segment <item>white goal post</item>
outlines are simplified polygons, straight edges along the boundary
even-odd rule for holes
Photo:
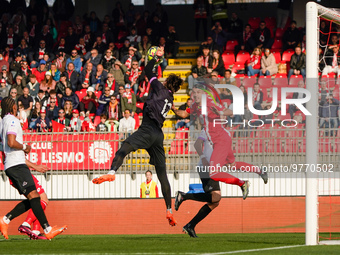
[[[319,29],[318,17],[323,17],[336,23],[340,24],[340,14],[330,9],[324,7],[314,2],[308,2],[306,6],[306,80],[307,88],[311,94],[311,98],[309,102],[307,102],[307,108],[311,114],[311,116],[306,116],[306,163],[310,165],[318,163],[318,92],[318,65],[319,55],[318,51]],[[316,245],[319,243],[318,232],[318,181],[316,173],[312,173],[308,171],[306,173],[306,214],[305,237],[305,245]]]

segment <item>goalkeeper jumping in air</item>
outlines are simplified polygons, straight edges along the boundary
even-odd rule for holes
[[[162,83],[158,80],[152,70],[157,62],[160,61],[164,54],[164,50],[161,46],[157,51],[154,58],[150,60],[145,68],[145,73],[149,80],[151,85],[151,91],[144,105],[143,112],[143,120],[139,129],[124,141],[120,149],[116,152],[115,157],[112,162],[111,169],[108,173],[92,180],[93,184],[100,184],[107,181],[111,182],[115,180],[115,173],[122,164],[124,159],[129,153],[138,149],[146,149],[150,156],[150,164],[155,165],[157,176],[161,184],[162,193],[167,207],[166,216],[171,226],[175,226],[177,222],[173,217],[171,206],[171,190],[166,171],[165,154],[163,144],[164,135],[162,129],[163,123],[169,110],[172,108],[173,102],[173,94],[179,90],[183,82],[183,81],[179,76],[172,74]]]

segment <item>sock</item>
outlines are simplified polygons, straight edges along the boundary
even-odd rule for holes
[[[10,220],[6,217],[8,216],[4,216],[3,219],[3,221],[7,224],[11,223],[10,222]]]
[[[43,227],[44,229],[48,227],[49,225],[45,214],[41,204],[41,200],[40,197],[37,197],[30,200],[31,207],[34,214],[40,223]]]
[[[37,235],[41,234],[39,233],[41,232],[37,230],[33,230],[32,232]]]
[[[219,173],[214,173],[214,174],[210,176],[210,178],[216,181],[225,182],[223,183],[235,185],[242,186],[245,182],[236,177],[233,176],[225,172],[217,172]]]
[[[113,175],[114,175],[116,171],[115,170],[111,170],[107,173]]]
[[[49,233],[52,229],[52,227],[50,226],[48,226],[44,228],[44,232],[45,234]]]
[[[182,196],[183,198],[183,200],[192,200],[202,202],[206,202],[211,203],[212,201],[212,195],[209,193],[187,193]]]
[[[162,192],[166,205],[167,209],[171,209],[171,189],[166,172],[166,168],[165,164],[163,165],[156,165],[155,167],[158,179],[159,180],[161,184],[161,188]]]
[[[7,219],[10,221],[22,214],[31,208],[31,205],[28,199],[27,199],[25,200],[24,200],[18,204],[7,214],[6,215]]]
[[[240,170],[244,172],[251,172],[259,174],[261,174],[261,171],[259,167],[245,162],[235,162],[235,166],[237,170]]]
[[[38,231],[40,234],[40,228],[41,226],[38,220],[35,218],[34,222],[33,220],[33,225],[32,230]],[[45,211],[47,204],[45,201],[41,200],[41,205],[43,210]]]
[[[196,228],[194,227],[201,221],[212,211],[208,205],[206,203],[199,211],[196,215],[188,224],[190,224],[192,228]]]
[[[31,228],[31,225],[29,223],[25,222],[24,223],[23,221],[22,226],[27,226],[25,227]]]

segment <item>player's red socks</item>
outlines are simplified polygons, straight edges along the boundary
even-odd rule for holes
[[[38,222],[39,224],[39,222],[33,212],[32,209],[30,209],[26,218],[25,221],[27,223],[30,225],[33,223]],[[47,204],[45,201],[42,200],[40,201],[42,209],[45,211]],[[40,228],[40,223],[39,225],[39,230]],[[33,226],[34,228],[34,225]]]
[[[243,172],[250,172],[254,173],[261,174],[261,171],[259,167],[245,162],[235,162],[235,166],[236,170],[239,170]]]
[[[210,175],[210,178],[216,181],[225,182],[223,183],[229,184],[241,186],[245,183],[244,181],[225,172],[218,172],[216,173],[212,173],[214,174]]]

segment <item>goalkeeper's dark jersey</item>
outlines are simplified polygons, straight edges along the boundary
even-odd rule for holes
[[[145,74],[148,78],[151,86],[151,89],[147,99],[144,105],[143,112],[143,120],[142,125],[146,121],[153,120],[161,128],[168,112],[171,108],[173,103],[173,96],[172,92],[168,89],[157,79],[155,74],[151,71],[153,67],[156,62],[155,59],[150,60],[145,68]]]

